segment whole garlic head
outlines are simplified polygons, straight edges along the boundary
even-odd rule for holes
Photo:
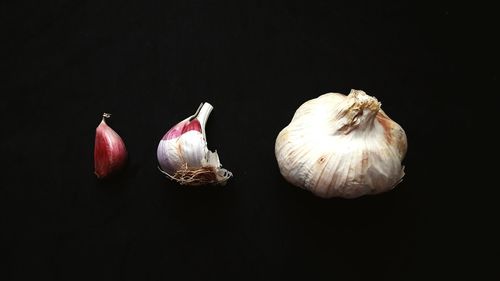
[[[369,194],[381,193],[392,189],[401,181],[404,175],[404,168],[401,164],[407,149],[407,141],[405,131],[381,110],[381,103],[376,99],[359,90],[351,90],[350,94],[346,96],[338,93],[328,93],[304,103],[297,110],[290,124],[279,133],[275,145],[275,153],[281,174],[292,184],[313,192],[315,195],[326,198],[336,197],[353,198]]]

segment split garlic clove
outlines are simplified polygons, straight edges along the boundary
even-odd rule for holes
[[[157,151],[157,156],[161,172],[170,178],[178,182],[182,185],[188,185],[193,186],[209,184],[217,184],[224,185],[233,174],[227,170],[222,168],[217,152],[208,151],[205,129],[205,125],[213,108],[210,104],[205,102],[201,104],[195,114],[185,119],[177,124],[166,133],[159,143]]]
[[[125,165],[127,158],[127,151],[124,143],[121,137],[110,127],[106,123],[105,119],[110,117],[112,115],[104,112],[102,120],[98,127],[96,129],[94,152],[94,162],[95,170],[94,172],[98,178],[105,178],[119,171]]]
[[[405,131],[381,110],[381,105],[376,98],[369,96],[364,92],[359,90],[352,90],[348,96],[337,93],[329,93],[306,102],[297,109],[290,124],[279,133],[275,145],[275,153],[280,170],[284,178],[292,184],[313,192],[315,195],[326,198],[336,197],[353,198],[369,194],[381,193],[392,189],[401,181],[404,175],[404,168],[401,164],[407,149],[407,141]]]

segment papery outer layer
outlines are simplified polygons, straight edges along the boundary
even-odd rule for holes
[[[162,139],[163,140],[167,140],[179,138],[181,135],[189,131],[193,130],[201,133],[202,129],[200,123],[197,119],[190,120],[192,121],[186,120],[181,122],[176,125],[166,133]]]
[[[318,196],[327,198],[334,197],[354,198],[367,194],[372,194],[386,191],[393,188],[400,181],[404,174],[401,162],[406,152],[406,135],[400,126],[389,118],[380,108],[380,103],[374,98],[370,97],[361,91],[352,91],[349,96],[333,93],[326,94],[304,103],[296,112],[290,124],[281,131],[276,140],[275,151],[281,173],[290,183],[309,190]]]

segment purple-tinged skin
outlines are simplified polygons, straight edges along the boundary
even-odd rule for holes
[[[99,126],[96,128],[96,132],[94,152],[94,157],[95,173],[98,178],[105,178],[121,169],[125,164],[127,157],[127,151],[124,143],[122,139],[113,129],[109,127],[103,119]]]
[[[162,140],[168,140],[177,138],[189,131],[193,130],[197,131],[201,133],[202,131],[201,125],[197,118],[194,119],[190,121],[183,121],[179,123],[172,128],[163,136]]]

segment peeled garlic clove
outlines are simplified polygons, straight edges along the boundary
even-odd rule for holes
[[[159,143],[157,151],[157,156],[160,167],[160,171],[169,177],[183,185],[225,184],[232,175],[232,173],[222,168],[217,152],[208,151],[205,130],[205,126],[208,118],[213,108],[209,103],[202,103],[195,114],[185,119],[177,124],[166,133]]]
[[[298,108],[290,124],[279,133],[275,145],[275,153],[281,174],[292,184],[308,190],[321,197],[328,198],[334,197],[355,198],[363,195],[381,193],[392,189],[401,181],[404,175],[404,168],[401,164],[407,149],[407,141],[405,131],[381,110],[381,105],[376,98],[369,96],[364,92],[359,90],[352,90],[348,96],[336,93],[329,93],[308,101]]]
[[[104,112],[102,121],[96,129],[95,145],[94,150],[94,157],[95,173],[98,178],[104,178],[120,170],[125,165],[127,157],[127,151],[124,143],[121,137],[111,128],[106,124],[105,119],[110,117],[112,115]]]

